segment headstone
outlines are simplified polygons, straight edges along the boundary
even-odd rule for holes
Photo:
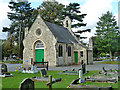
[[[10,74],[7,69],[7,65],[6,64],[2,64],[1,67],[1,72],[0,77],[12,77],[13,75],[14,74]]]
[[[41,69],[40,71],[41,75],[41,77],[46,77],[47,75],[47,73],[45,69]]]
[[[31,70],[33,71],[37,71],[37,67],[33,65],[32,64]]]
[[[7,72],[8,72],[7,69],[7,65],[6,64],[2,64],[1,67],[1,73],[3,74]]]
[[[86,66],[84,62],[83,63],[83,59],[82,62],[81,62],[83,74],[87,73],[86,72]]]
[[[79,69],[79,83],[82,83],[82,79],[83,75],[82,69]]]
[[[7,57],[4,57],[4,61],[7,61]]]
[[[19,86],[19,90],[34,90],[34,81],[33,81],[30,79],[27,78],[25,79],[21,82]]]

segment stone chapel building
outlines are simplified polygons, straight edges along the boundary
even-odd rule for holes
[[[25,38],[23,41],[24,48],[23,55],[23,64],[30,65],[34,62],[44,62],[48,61],[49,62],[49,66],[55,66],[70,65],[75,64],[73,63],[80,64],[82,60],[87,64],[92,64],[93,62],[93,57],[92,44],[92,40],[90,39],[88,47],[82,44],[79,40],[74,34],[71,30],[71,21],[69,17],[66,17],[63,23],[64,25],[64,27],[44,21],[43,20],[40,16],[41,15],[38,15],[35,21],[31,27],[29,31],[27,27],[25,30]]]

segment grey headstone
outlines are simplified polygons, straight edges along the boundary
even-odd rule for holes
[[[82,70],[84,75],[86,72],[86,66],[83,62],[82,66]]]
[[[7,69],[7,65],[6,64],[2,64],[1,67],[1,72],[2,74],[8,72]]]
[[[20,83],[19,90],[34,90],[34,81],[30,80],[32,79],[27,78],[25,79]]]
[[[4,61],[8,60],[7,59],[7,57],[4,57]]]
[[[45,69],[41,69],[40,71],[41,75],[41,77],[45,77],[47,74],[46,70]]]

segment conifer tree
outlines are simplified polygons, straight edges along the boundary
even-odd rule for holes
[[[11,9],[11,12],[8,12],[8,17],[12,22],[10,26],[10,28],[4,27],[3,28],[3,32],[10,32],[12,34],[16,35],[15,37],[17,38],[15,39],[19,41],[19,57],[21,57],[21,52],[22,50],[21,51],[22,46],[21,48],[22,44],[22,40],[24,39],[24,31],[25,27],[26,27],[30,28],[34,20],[34,16],[31,16],[34,14],[32,14],[34,9],[31,7],[30,6],[31,3],[27,2],[29,1],[22,2],[18,0],[19,1],[15,2],[11,0],[9,3],[8,7]]]
[[[117,51],[118,45],[118,39],[119,33],[117,25],[117,21],[115,20],[115,16],[111,15],[113,14],[108,11],[106,14],[104,14],[100,17],[98,22],[97,23],[96,29],[97,28],[96,32],[97,38],[96,36],[95,44],[99,52],[109,53],[110,55],[111,60],[112,58],[113,57],[115,52]]]

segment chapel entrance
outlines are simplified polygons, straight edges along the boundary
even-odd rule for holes
[[[35,62],[44,62],[44,46],[42,42],[41,41],[37,41],[35,47]]]
[[[74,62],[77,63],[78,63],[78,52],[74,52]]]

